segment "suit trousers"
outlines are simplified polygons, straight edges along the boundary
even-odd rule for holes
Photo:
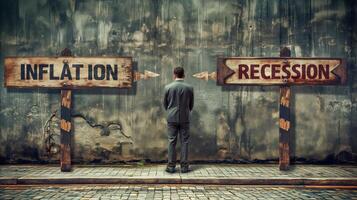
[[[177,137],[179,136],[180,140],[181,150],[180,157],[180,161],[181,167],[185,167],[188,166],[188,153],[189,133],[189,123],[184,123],[168,122],[168,166],[171,167],[175,167],[176,163],[176,149]]]

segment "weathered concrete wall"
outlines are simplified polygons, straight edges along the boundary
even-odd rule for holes
[[[139,71],[150,70],[162,75],[158,78],[138,82],[134,89],[126,90],[97,89],[93,90],[75,90],[74,95],[74,147],[73,158],[79,162],[111,162],[136,159],[164,160],[166,156],[166,125],[161,100],[164,85],[171,81],[173,68],[178,65],[185,66],[188,82],[194,85],[196,98],[191,131],[190,160],[270,160],[278,158],[278,87],[236,86],[221,88],[214,83],[195,79],[190,75],[203,71],[215,71],[217,55],[236,56],[278,56],[281,46],[290,46],[293,56],[317,57],[316,56],[347,58],[349,71],[349,81],[347,86],[305,86],[293,87],[293,112],[292,156],[301,160],[320,160],[350,159],[357,151],[357,79],[356,75],[357,55],[357,3],[352,0],[339,1],[325,0],[282,1],[276,0],[252,0],[248,1],[232,0],[85,0],[6,0],[0,4],[1,38],[0,56],[2,61],[5,56],[57,56],[64,47],[70,48],[75,56],[99,56],[120,55],[133,56],[138,65]],[[0,162],[58,161],[59,127],[59,90],[33,89],[8,89],[1,86],[0,91]],[[3,62],[1,62],[0,82],[3,86]]]

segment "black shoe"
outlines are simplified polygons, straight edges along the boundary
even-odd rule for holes
[[[166,167],[166,170],[165,171],[169,173],[174,173],[175,171],[175,167]]]
[[[189,167],[187,166],[183,167],[181,167],[181,173],[185,173],[189,172]]]

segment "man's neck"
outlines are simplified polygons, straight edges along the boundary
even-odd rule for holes
[[[175,81],[183,81],[185,79],[183,78],[175,78]]]

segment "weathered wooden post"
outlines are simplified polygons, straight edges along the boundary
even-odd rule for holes
[[[61,89],[61,108],[60,131],[60,167],[62,172],[67,172],[71,171],[72,168],[71,163],[71,149],[72,127],[71,117],[72,95],[72,90],[70,89],[66,89],[64,88],[68,85],[64,84],[63,85],[63,89]],[[72,55],[71,51],[67,48],[65,48],[61,53],[62,58],[63,57],[68,57],[72,56]],[[64,60],[62,64],[68,64],[68,61]]]
[[[282,85],[284,86],[280,86],[280,90],[279,123],[279,169],[282,170],[288,170],[290,162],[290,130],[291,126],[290,119],[290,102],[291,90],[289,85]],[[290,50],[286,47],[285,47],[281,49],[280,53],[280,57],[289,57],[292,55],[291,54]],[[288,64],[288,61],[286,61],[286,64]]]

